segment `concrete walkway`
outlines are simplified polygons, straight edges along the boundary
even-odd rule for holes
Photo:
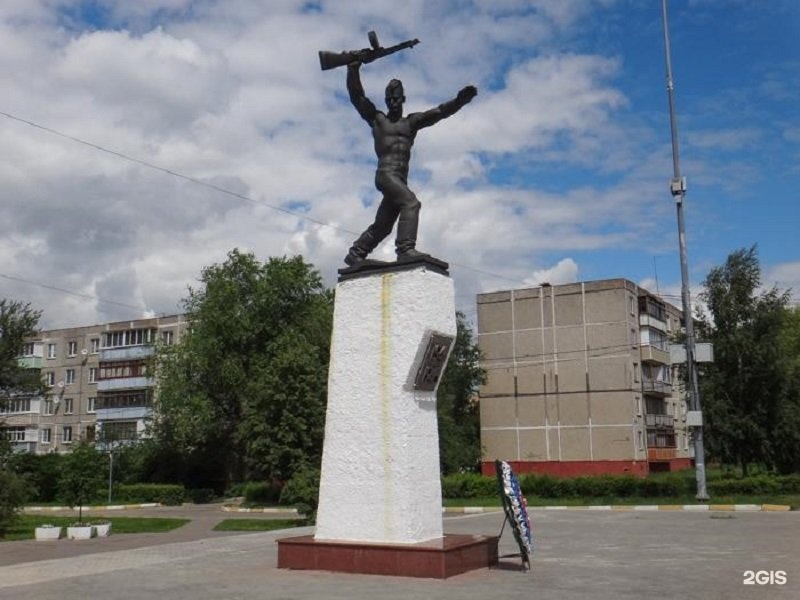
[[[580,598],[599,600],[656,599],[709,600],[739,598],[794,600],[800,596],[800,512],[714,513],[663,511],[536,511],[532,516],[536,546],[531,572],[520,572],[517,558],[504,558],[500,568],[479,570],[444,581],[278,570],[275,538],[311,532],[311,528],[177,541],[130,549],[112,549],[87,556],[73,556],[0,567],[0,598],[19,600],[60,600],[73,597],[112,600],[166,599],[173,600],[374,600],[483,600],[487,598],[553,600]],[[503,519],[501,513],[445,516],[445,530],[450,533],[497,534]],[[785,571],[786,584],[744,585],[747,571]],[[501,555],[515,552],[515,546],[507,528],[500,543]],[[27,542],[0,543],[2,553]],[[70,543],[72,548],[98,541]]]
[[[46,560],[122,550],[128,550],[166,544],[188,542],[210,538],[242,535],[244,532],[216,532],[212,530],[221,520],[238,518],[285,519],[293,518],[291,513],[252,514],[222,512],[220,504],[210,504],[200,505],[189,504],[181,506],[160,506],[122,510],[84,510],[84,517],[89,516],[95,518],[122,517],[143,517],[188,518],[190,522],[172,531],[159,533],[123,534],[115,535],[105,538],[97,538],[90,540],[71,540],[65,539],[49,542],[29,540],[0,543],[0,567],[25,562]],[[55,516],[73,516],[77,519],[78,510],[59,510],[46,513]]]

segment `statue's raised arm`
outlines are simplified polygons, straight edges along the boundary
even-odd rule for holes
[[[351,102],[363,119],[372,126],[377,110],[374,104],[366,95],[360,79],[360,69],[361,63],[357,62],[353,62],[348,65],[347,70],[347,88]]]
[[[431,126],[443,119],[451,116],[457,112],[472,100],[477,94],[477,87],[470,85],[461,89],[455,98],[449,101],[443,103],[432,109],[419,113],[413,113],[408,116],[409,119],[417,129]]]

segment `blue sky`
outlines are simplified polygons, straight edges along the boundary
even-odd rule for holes
[[[0,296],[26,300],[44,311],[43,325],[56,328],[175,311],[204,266],[222,260],[233,246],[253,251],[260,257],[300,253],[316,265],[330,286],[353,238],[372,220],[377,198],[370,134],[346,98],[343,70],[320,72],[316,51],[364,47],[368,30],[376,29],[385,46],[417,36],[419,46],[363,67],[366,92],[379,104],[388,78],[404,80],[409,111],[423,110],[450,98],[465,84],[477,84],[480,95],[458,114],[417,136],[409,183],[423,204],[418,248],[450,262],[460,309],[473,316],[475,293],[537,284],[624,277],[659,290],[676,303],[680,280],[675,207],[667,187],[672,174],[660,0],[578,0],[408,1],[400,11],[392,1],[192,0],[6,0],[0,7],[0,77],[3,85],[0,175]],[[671,0],[669,9],[682,171],[689,181],[686,208],[688,249],[694,295],[708,271],[736,249],[758,244],[765,284],[800,290],[800,245],[796,240],[800,175],[800,49],[800,4],[792,0]],[[376,259],[393,260],[391,239],[376,251]]]

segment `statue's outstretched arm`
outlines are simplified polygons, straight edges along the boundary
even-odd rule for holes
[[[360,62],[354,62],[347,65],[347,87],[351,102],[363,119],[372,126],[377,110],[373,102],[366,97],[360,78]]]
[[[457,112],[473,99],[477,94],[477,88],[471,85],[463,88],[458,92],[456,98],[441,104],[434,108],[421,113],[414,113],[408,116],[417,129],[431,126],[443,119],[453,115]]]

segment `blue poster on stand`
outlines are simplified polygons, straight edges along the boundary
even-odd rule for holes
[[[495,463],[500,493],[506,518],[510,524],[515,539],[519,547],[522,560],[524,566],[530,567],[530,558],[534,550],[531,524],[528,515],[526,501],[521,491],[518,478],[507,461],[496,460]]]

